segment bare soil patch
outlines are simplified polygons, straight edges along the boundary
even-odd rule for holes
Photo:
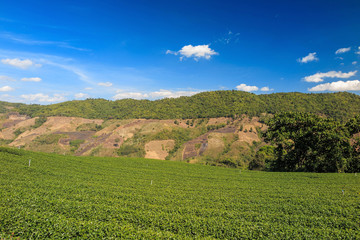
[[[145,149],[146,153],[145,158],[157,159],[164,160],[168,155],[168,151],[172,150],[175,144],[174,140],[154,140],[156,141],[151,141],[145,145]]]

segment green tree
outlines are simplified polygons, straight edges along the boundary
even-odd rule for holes
[[[351,141],[351,148],[352,146],[351,153],[351,158],[348,163],[347,170],[349,172],[360,172],[360,139],[359,135],[360,129],[360,114],[351,119],[346,123],[346,127],[347,127],[352,138]]]
[[[275,151],[276,159],[271,166],[272,170],[291,171],[338,172],[346,170],[347,159],[349,159],[351,150],[349,139],[349,131],[344,125],[334,120],[320,117],[316,115],[308,113],[295,113],[287,112],[285,113],[275,114],[274,118],[270,119],[268,123],[269,128],[265,136],[265,140],[276,145]]]
[[[249,169],[252,170],[269,170],[271,165],[272,165],[276,158],[275,152],[275,148],[274,146],[266,145],[262,147],[256,152],[256,153],[254,158],[249,162]]]

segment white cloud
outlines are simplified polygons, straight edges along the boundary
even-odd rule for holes
[[[320,60],[316,57],[316,52],[312,52],[314,53],[310,53],[306,56],[302,58],[300,58],[296,61],[303,63],[307,63],[312,61],[316,61]]]
[[[345,81],[339,81],[330,83],[320,84],[316,86],[309,89],[307,90],[312,91],[360,91],[360,81],[358,80],[351,80],[353,81],[349,81],[343,82]]]
[[[2,86],[4,87],[0,87],[0,92],[5,92],[12,91],[15,89],[9,86]]]
[[[53,96],[46,95],[42,93],[37,93],[39,94],[35,94],[21,95],[21,97],[29,102],[61,102],[66,100],[66,99],[63,95],[59,94],[53,94]]]
[[[78,93],[74,95],[76,99],[81,99],[90,97],[89,96],[89,95],[84,93]]]
[[[356,53],[356,54],[360,54],[360,47],[359,45],[358,50]]]
[[[112,98],[116,100],[128,98],[137,99],[152,99],[173,98],[177,98],[183,96],[191,96],[200,92],[201,91],[176,91],[160,89],[159,91],[147,92],[148,93],[140,92],[126,92],[122,90],[117,90],[117,94]]]
[[[259,88],[256,86],[248,86],[245,84],[241,84],[235,87],[237,88],[235,89],[248,92],[257,91],[258,91]]]
[[[114,100],[124,99],[128,98],[137,99],[144,99],[149,97],[149,95],[147,94],[142,93],[138,92],[121,92],[119,93],[114,96],[113,97]]]
[[[88,87],[83,90],[92,90],[94,88]]]
[[[0,81],[15,81],[17,80],[11,77],[2,75],[1,77],[0,75]]]
[[[259,90],[265,92],[272,91],[275,89],[271,89],[268,87],[263,87]]]
[[[21,59],[15,58],[13,59],[3,59],[0,61],[4,64],[10,65],[16,67],[23,69],[26,69],[32,66],[39,67],[43,66],[40,64],[36,64],[32,61],[29,59],[19,60]]]
[[[322,73],[316,73],[316,74],[305,77],[304,80],[307,82],[320,82],[324,81],[324,78],[349,78],[353,76],[358,72],[356,71],[351,71],[347,73],[342,73],[341,71],[335,72],[337,71],[328,71],[330,72]]]
[[[357,61],[353,61],[352,64],[355,65],[357,64]]]
[[[155,98],[177,98],[183,96],[191,96],[195,94],[199,93],[199,91],[174,91],[161,89],[158,91],[156,91],[149,93],[150,97]]]
[[[208,60],[214,55],[218,55],[218,53],[216,52],[207,45],[198,45],[196,46],[188,45],[183,47],[181,47],[183,48],[176,52],[169,50],[166,51],[166,54],[181,55],[180,60],[183,60],[184,57],[189,58],[195,58],[193,59],[197,61],[201,58],[204,58]]]
[[[102,82],[98,83],[99,86],[110,87],[113,85],[111,82]]]
[[[29,81],[36,82],[40,82],[42,79],[38,77],[33,77],[29,78],[22,78],[21,81]]]
[[[347,52],[351,50],[351,47],[347,47],[349,48],[341,48],[337,50],[336,50],[335,54],[339,54]]]

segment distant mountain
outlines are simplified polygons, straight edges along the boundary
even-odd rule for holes
[[[187,119],[206,118],[233,117],[245,114],[249,116],[259,116],[263,113],[268,113],[272,114],[283,111],[308,112],[324,115],[343,121],[353,117],[360,112],[360,96],[346,92],[331,93],[309,94],[295,92],[293,93],[278,93],[258,95],[246,92],[231,90],[233,91],[219,91],[203,92],[190,97],[184,97],[164,99],[152,101],[148,100],[142,100],[126,99],[113,101],[102,99],[75,100],[51,105],[36,105],[14,104],[8,103],[8,106],[13,108],[21,114],[27,115],[32,117],[41,116],[57,116],[80,117],[91,119]],[[5,103],[0,103],[0,110],[4,112],[8,111]]]

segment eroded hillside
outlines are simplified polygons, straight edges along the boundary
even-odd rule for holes
[[[258,148],[264,144],[261,139],[261,134],[267,127],[255,117],[250,119],[244,115],[236,119],[230,118],[212,118],[164,120],[142,119],[116,120],[88,119],[76,117],[59,117],[59,116],[43,118],[36,117],[34,118],[14,112],[1,115],[1,129],[0,136],[2,144],[29,150],[81,156],[124,156],[187,161],[192,163],[199,162],[199,163],[220,165],[224,164],[229,165],[245,166]]]

